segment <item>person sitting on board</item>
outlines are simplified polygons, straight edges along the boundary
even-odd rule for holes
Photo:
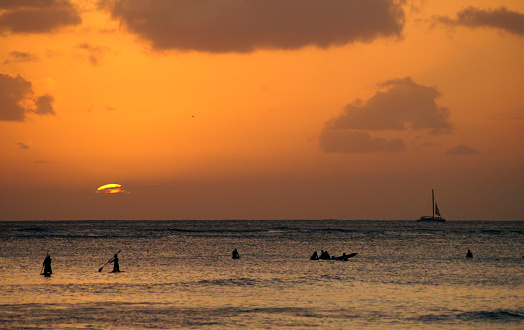
[[[120,272],[119,267],[119,261],[118,256],[116,253],[114,256],[109,262],[114,264],[113,271],[112,271],[113,273],[118,272]]]
[[[240,256],[236,248],[235,248],[232,253],[232,257],[233,259],[237,259],[241,257]]]
[[[319,258],[318,253],[317,255],[317,251],[314,251],[313,255],[310,257],[310,260],[318,260]]]
[[[52,274],[51,263],[52,262],[51,258],[49,254],[47,254],[43,262],[43,273],[41,274],[48,275]]]
[[[468,251],[466,255],[466,258],[473,258],[473,256],[472,252],[468,249]]]
[[[321,260],[330,260],[331,258],[331,257],[328,252],[329,251],[323,251],[323,249],[320,257]]]

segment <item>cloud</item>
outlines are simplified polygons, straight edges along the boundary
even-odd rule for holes
[[[382,138],[372,138],[369,133],[362,131],[332,130],[332,129],[324,128],[320,138],[320,145],[323,150],[328,153],[362,153],[381,152],[385,151],[392,152],[399,152],[405,150],[405,145],[402,139],[387,140]]]
[[[45,114],[55,115],[55,113],[52,105],[54,101],[54,97],[50,95],[46,94],[37,98],[35,101],[36,109],[34,112],[41,115],[47,115]]]
[[[0,0],[0,32],[23,33],[48,33],[65,26],[73,25],[77,25],[81,23],[81,19],[77,11],[69,0],[41,0],[37,1],[25,0]]]
[[[369,131],[377,132],[386,131],[403,131],[408,130],[425,131],[432,135],[451,133],[453,126],[449,121],[449,110],[443,107],[439,107],[436,100],[440,95],[435,88],[417,84],[409,76],[408,78],[389,80],[379,86],[383,88],[389,88],[385,91],[379,91],[366,102],[357,100],[345,107],[340,115],[326,122],[320,136],[320,145],[325,152],[357,153],[385,151],[405,151],[405,145],[402,139],[395,139],[389,140],[371,137]]]
[[[99,46],[96,46],[89,43],[84,43],[77,45],[77,49],[81,49],[86,51],[88,55],[89,61],[92,65],[97,65],[99,62],[101,57],[106,50],[107,48]]]
[[[446,16],[434,18],[439,22],[447,25],[456,26],[462,26],[474,28],[479,27],[486,27],[495,28],[514,34],[524,36],[524,14],[514,11],[509,10],[505,7],[501,7],[494,9],[483,10],[470,6],[457,13],[457,17],[453,19]]]
[[[17,145],[18,145],[20,149],[29,149],[30,147],[29,145],[23,142],[18,142]]]
[[[0,120],[7,121],[25,121],[27,113],[35,113],[40,115],[55,114],[52,105],[54,98],[50,95],[45,95],[35,98],[33,96],[32,84],[19,75],[15,77],[5,74],[0,74]],[[33,104],[35,108],[32,107]]]
[[[403,1],[387,0],[333,0],[329,1],[321,0],[175,0],[168,1],[160,0],[139,1],[135,0],[100,0],[100,7],[110,11],[111,15],[130,31],[151,42],[154,48],[159,50],[176,49],[217,53],[234,52],[252,52],[259,49],[297,49],[310,45],[323,48],[353,43],[358,41],[369,42],[380,37],[401,36],[404,20]]]
[[[455,155],[476,155],[480,153],[476,150],[472,148],[466,146],[462,144],[460,144],[451,149],[447,151],[446,150],[446,154]]]
[[[453,127],[449,120],[449,110],[444,107],[439,107],[435,99],[441,95],[435,88],[416,84],[409,76],[407,78],[391,80],[380,85],[389,88],[386,92],[379,91],[364,104],[359,100],[347,105],[339,116],[327,122],[326,127],[337,129],[349,129],[378,131],[383,130],[404,130],[408,129],[419,130],[427,130],[432,134],[450,133]]]
[[[13,51],[9,53],[9,57],[4,61],[4,64],[22,62],[28,62],[35,61],[39,58],[34,54],[27,52],[26,52]]]

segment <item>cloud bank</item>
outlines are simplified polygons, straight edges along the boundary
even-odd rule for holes
[[[0,74],[0,120],[5,121],[25,121],[27,113],[35,113],[41,115],[54,115],[53,104],[54,98],[50,95],[44,95],[35,98],[33,95],[32,84],[19,75],[15,77],[5,74]]]
[[[402,1],[388,0],[285,0],[173,0],[169,1],[159,0],[140,1],[136,0],[100,0],[100,7],[110,11],[111,15],[130,31],[151,42],[154,48],[160,50],[190,50],[215,53],[236,52],[252,52],[258,49],[296,49],[310,45],[323,48],[348,44],[358,41],[368,42],[380,37],[401,36],[404,20]]]
[[[28,52],[27,52],[14,51],[10,52],[8,57],[4,62],[4,64],[14,63],[23,62],[30,62],[38,60],[38,58],[35,54]]]
[[[364,131],[353,131],[328,129],[324,128],[320,141],[320,145],[323,150],[328,153],[360,153],[383,152],[397,152],[406,150],[404,142],[400,139],[387,140],[382,138],[374,138],[370,136],[370,134]]]
[[[453,126],[449,120],[449,110],[438,105],[436,100],[441,94],[433,87],[429,87],[417,84],[408,76],[407,78],[391,80],[380,85],[388,90],[384,92],[379,91],[365,103],[359,100],[347,105],[339,116],[326,122],[320,137],[320,145],[325,152],[334,152],[357,153],[384,151],[401,151],[405,149],[404,142],[400,139],[387,140],[380,138],[372,138],[368,131],[403,131],[408,129],[426,132],[433,135],[451,133]]]
[[[496,28],[517,35],[524,36],[524,14],[509,10],[504,7],[493,9],[483,10],[470,6],[457,13],[457,17],[453,19],[446,16],[436,18],[438,22],[454,26],[462,26],[474,28],[479,27],[485,27]]]
[[[0,0],[0,32],[23,33],[47,33],[68,25],[77,25],[81,23],[81,19],[75,7],[67,0]]]
[[[478,155],[479,153],[478,151],[474,149],[461,144],[462,145],[458,145],[451,149],[447,151],[446,150],[446,154],[453,155]]]

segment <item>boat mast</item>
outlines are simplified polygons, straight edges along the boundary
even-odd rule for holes
[[[435,208],[434,195],[434,191],[432,188],[432,205],[433,211],[432,218],[435,218]]]

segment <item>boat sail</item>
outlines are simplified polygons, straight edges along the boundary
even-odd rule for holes
[[[416,221],[426,221],[439,222],[443,222],[447,221],[445,219],[441,217],[440,210],[439,212],[438,206],[435,201],[434,192],[433,188],[432,191],[432,207],[433,209],[432,216],[423,216],[418,220]]]

